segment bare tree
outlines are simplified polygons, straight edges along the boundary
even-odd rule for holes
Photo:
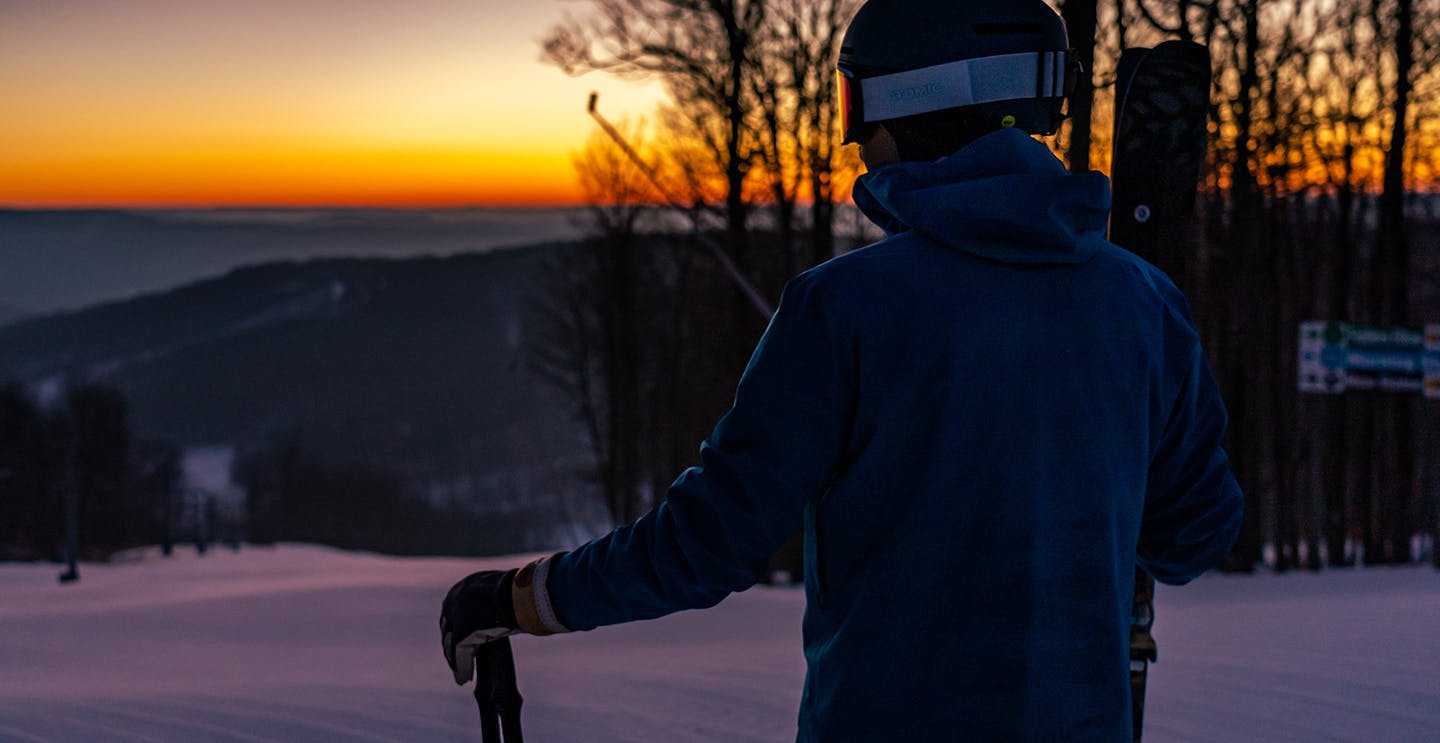
[[[1067,160],[1072,171],[1080,172],[1090,169],[1091,130],[1095,93],[1094,73],[1098,9],[1098,0],[1064,0],[1061,6],[1061,12],[1066,24],[1070,43],[1081,67],[1082,73],[1070,102],[1069,114],[1071,124]]]
[[[746,139],[749,98],[745,75],[765,17],[766,0],[591,0],[591,14],[585,21],[571,20],[556,27],[542,44],[546,58],[571,75],[600,70],[633,77],[655,77],[662,81],[676,104],[685,108],[691,122],[711,147],[716,166],[725,180],[726,228],[729,245],[737,260],[745,261],[747,206],[743,191],[751,154]]]
[[[834,231],[834,206],[837,196],[837,171],[843,171],[846,165],[841,156],[835,118],[834,67],[841,39],[850,19],[861,4],[861,0],[772,0],[770,18],[766,26],[766,34],[771,44],[765,57],[775,57],[784,97],[790,101],[788,130],[795,149],[795,172],[807,187],[812,203],[808,254],[798,254],[793,261],[794,270],[800,270],[828,259],[835,254]]]
[[[1207,42],[1217,63],[1210,172],[1204,197],[1205,230],[1190,286],[1193,304],[1232,410],[1230,444],[1236,470],[1253,503],[1233,567],[1253,564],[1263,544],[1274,545],[1275,567],[1321,564],[1322,534],[1332,566],[1346,564],[1352,534],[1369,562],[1405,560],[1418,515],[1438,511],[1417,486],[1416,401],[1376,395],[1300,399],[1293,386],[1296,321],[1311,318],[1402,326],[1418,316],[1418,301],[1434,303],[1433,291],[1417,301],[1414,262],[1434,245],[1416,246],[1419,231],[1406,228],[1416,204],[1408,195],[1432,158],[1416,138],[1435,138],[1436,97],[1418,91],[1440,88],[1431,57],[1440,43],[1433,0],[1193,0],[1116,0],[1127,43],[1148,43],[1170,35]],[[1318,496],[1311,497],[1304,484],[1313,478]]]
[[[596,236],[584,245],[556,253],[546,267],[539,301],[534,308],[541,329],[531,344],[532,367],[570,398],[575,412],[589,434],[601,485],[612,517],[621,522],[639,513],[645,505],[641,496],[641,393],[638,304],[638,225],[656,199],[651,184],[638,163],[600,131],[594,134],[586,148],[573,159]],[[622,128],[634,139],[643,127],[626,125]]]

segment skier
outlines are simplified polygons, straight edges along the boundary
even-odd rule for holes
[[[599,539],[515,570],[479,572],[456,583],[442,605],[442,643],[457,682],[468,681],[477,644],[515,632],[543,635],[640,620],[712,605],[758,581],[771,554],[798,528],[804,527],[806,675],[798,721],[798,741],[1129,741],[1128,645],[1134,570],[1137,562],[1162,583],[1184,584],[1218,563],[1238,536],[1243,500],[1221,445],[1227,417],[1181,293],[1163,273],[1104,239],[1111,197],[1104,175],[1069,172],[1035,136],[1055,132],[1075,73],[1063,22],[1042,0],[870,0],[856,14],[844,38],[838,65],[845,142],[859,144],[868,172],[855,184],[854,202],[890,236],[792,278],[739,384],[734,404],[700,448],[700,464],[681,474],[655,510]]]

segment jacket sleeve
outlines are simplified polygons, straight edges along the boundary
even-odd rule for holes
[[[1197,339],[1188,342],[1188,363],[1182,366],[1183,377],[1151,462],[1138,547],[1139,564],[1163,584],[1184,585],[1220,562],[1236,541],[1243,516],[1243,496],[1231,470],[1222,444],[1228,419],[1221,397]]]
[[[544,585],[558,621],[567,629],[576,630],[662,616],[676,611],[715,605],[730,593],[748,589],[763,575],[772,554],[801,526],[805,502],[828,489],[849,434],[854,392],[854,355],[827,316],[833,307],[820,298],[813,272],[795,278],[786,286],[776,313],[743,374],[732,407],[700,447],[700,464],[681,473],[659,505],[641,518],[575,550],[550,559]]]

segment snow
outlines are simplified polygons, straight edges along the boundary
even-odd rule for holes
[[[0,564],[0,741],[239,741],[411,741],[479,739],[473,699],[453,682],[440,656],[436,619],[442,594],[455,579],[478,568],[517,566],[525,556],[479,560],[392,558],[287,544],[278,548],[146,559],[123,564],[81,566],[81,583],[59,587],[54,566]],[[1157,600],[1160,663],[1152,666],[1145,740],[1168,741],[1440,741],[1440,573],[1426,567],[1284,575],[1207,576],[1184,588],[1161,587]],[[733,597],[715,609],[575,635],[515,639],[527,737],[531,741],[792,741],[803,670],[798,629],[804,598],[798,590],[761,587]]]
[[[244,491],[232,481],[232,470],[236,452],[233,445],[194,445],[184,448],[181,454],[181,482],[185,489],[202,492],[213,497],[219,497],[228,506],[238,505],[244,499]]]

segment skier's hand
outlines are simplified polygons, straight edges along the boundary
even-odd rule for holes
[[[443,651],[457,684],[464,685],[472,678],[477,650],[480,646],[515,633],[517,625],[512,599],[512,587],[516,569],[505,571],[482,571],[471,574],[454,585],[444,599],[439,620]]]

